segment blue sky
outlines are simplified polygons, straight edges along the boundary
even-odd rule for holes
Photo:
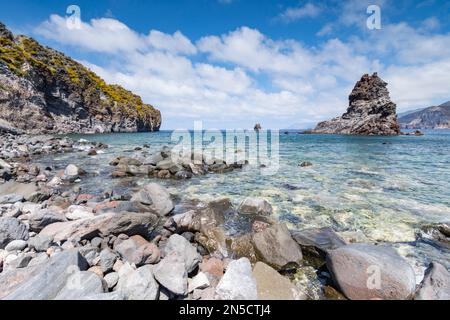
[[[252,127],[255,122],[261,122],[265,128],[286,128],[294,125],[308,127],[319,121],[341,114],[347,107],[348,95],[353,85],[363,74],[377,71],[389,84],[392,99],[397,103],[399,111],[437,104],[450,100],[450,1],[428,0],[380,0],[278,1],[258,0],[111,1],[1,1],[0,20],[15,32],[32,36],[45,44],[60,50],[88,66],[109,82],[118,83],[142,96],[145,101],[158,107],[163,112],[163,129],[192,128],[194,120],[202,120],[207,128],[235,128]],[[66,22],[66,8],[73,3],[81,8],[81,29],[70,29]],[[368,17],[367,6],[377,4],[381,11],[381,30],[368,30],[366,23]]]

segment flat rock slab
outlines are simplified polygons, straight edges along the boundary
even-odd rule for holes
[[[299,231],[292,231],[291,233],[293,238],[302,248],[302,250],[306,250],[310,251],[315,249],[322,255],[326,254],[329,250],[333,250],[346,245],[347,244],[344,239],[337,234],[330,228],[312,228],[308,229]]]
[[[19,183],[14,181],[9,181],[3,184],[0,184],[0,193],[1,195],[10,194],[16,194],[22,196],[23,198],[27,198],[29,197],[38,190],[38,187],[34,184]]]
[[[414,271],[410,265],[394,250],[390,247],[378,245],[360,244],[351,244],[346,246],[330,251],[327,257],[327,266],[332,275],[334,281],[347,298],[355,300],[369,300],[373,299],[392,300],[402,300],[412,298],[414,293],[416,284]]]
[[[79,254],[78,250],[68,250],[63,252],[56,254],[46,263],[35,266],[29,277],[23,277],[23,282],[14,289],[14,291],[7,295],[4,299],[7,300],[49,300],[54,299],[65,285],[67,280],[72,273],[77,270],[83,270],[87,268],[87,261]]]

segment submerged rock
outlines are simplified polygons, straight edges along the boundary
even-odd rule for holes
[[[243,200],[238,209],[239,213],[244,214],[249,214],[262,215],[267,216],[272,214],[273,210],[271,205],[267,200],[259,198],[245,198],[247,199]]]
[[[253,235],[253,242],[257,257],[262,261],[268,264],[278,270],[280,270],[291,264],[299,264],[303,257],[300,246],[293,240],[287,227],[283,224],[279,224],[270,227],[261,232],[257,233]]]
[[[397,121],[396,108],[396,104],[391,101],[387,87],[387,83],[378,77],[377,72],[370,76],[366,74],[358,81],[349,97],[349,106],[346,113],[339,117],[319,123],[312,133],[339,134],[370,135],[400,135],[400,128]]]
[[[328,252],[327,260],[327,266],[332,275],[334,281],[347,298],[354,300],[370,300],[374,299],[391,300],[398,300],[411,299],[414,293],[416,284],[414,271],[410,265],[390,247],[365,244],[351,244]]]

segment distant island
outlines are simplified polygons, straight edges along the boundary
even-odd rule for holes
[[[449,101],[438,106],[433,106],[423,109],[416,110],[399,116],[399,122],[402,129],[446,129],[450,128],[450,101]]]
[[[32,133],[36,134],[47,133],[76,133],[158,131],[161,124],[161,113],[152,106],[144,103],[140,97],[117,85],[110,85],[90,70],[62,53],[41,45],[33,39],[25,36],[15,36],[6,28],[4,24],[0,23],[0,131]]]

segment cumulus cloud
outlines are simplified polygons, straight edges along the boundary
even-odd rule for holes
[[[97,65],[86,61],[82,62],[110,83],[118,83],[142,96],[145,101],[153,104],[162,110],[165,124],[175,127],[185,123],[185,127],[192,127],[192,120],[199,119],[219,124],[224,128],[243,124],[248,127],[264,119],[272,124],[281,123],[288,127],[290,123],[304,122],[313,123],[342,113],[348,105],[348,96],[355,82],[365,73],[378,71],[388,82],[392,97],[401,109],[430,105],[437,99],[448,100],[448,75],[450,71],[450,60],[446,50],[450,45],[450,34],[431,34],[429,30],[414,28],[405,23],[385,25],[380,32],[366,34],[362,37],[355,36],[348,40],[333,38],[319,42],[313,47],[291,39],[274,40],[256,29],[241,27],[227,33],[218,35],[207,35],[194,42],[178,31],[170,35],[154,29],[144,34],[132,30],[118,20],[110,19],[96,19],[83,23],[80,30],[68,30],[64,18],[53,15],[36,29],[36,33],[63,45],[72,46],[102,55],[108,53],[109,59],[99,59],[103,64]]]
[[[305,6],[293,7],[287,8],[286,10],[279,15],[279,19],[287,23],[299,20],[305,18],[313,18],[318,16],[323,10],[322,8],[310,2],[303,5]]]

